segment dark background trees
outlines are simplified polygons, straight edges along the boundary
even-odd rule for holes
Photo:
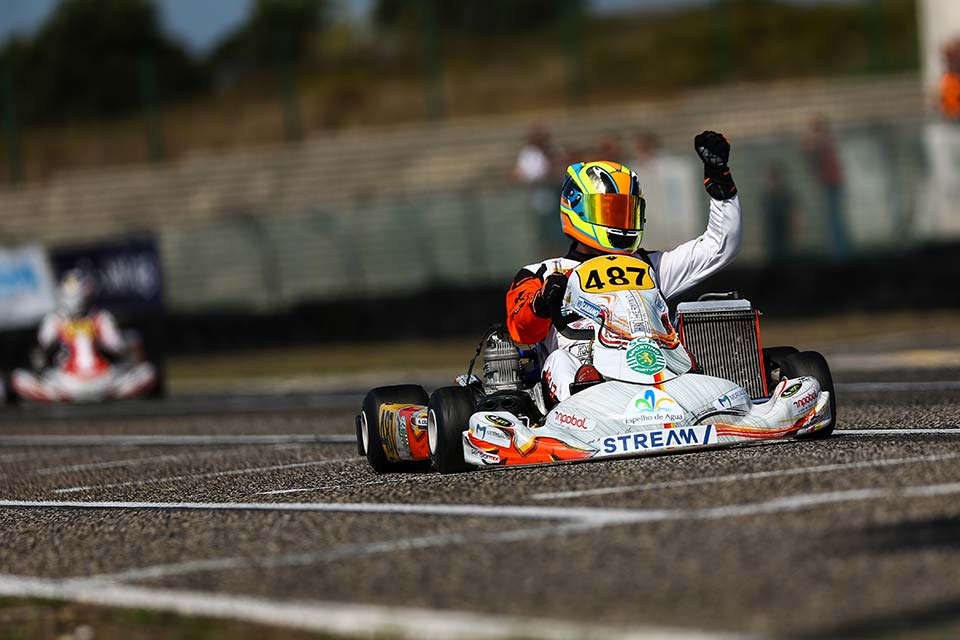
[[[184,47],[163,32],[155,6],[147,0],[63,0],[32,38],[12,40],[0,53],[0,64],[5,64],[15,80],[19,118],[27,124],[117,116],[141,108],[147,92],[161,86],[163,91],[155,92],[154,99],[173,100],[202,90],[207,82],[201,65],[188,54]]]

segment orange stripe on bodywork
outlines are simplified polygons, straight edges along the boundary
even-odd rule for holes
[[[535,437],[525,453],[518,450],[515,445],[508,447],[501,447],[493,446],[486,442],[477,440],[472,434],[468,434],[468,438],[475,446],[489,453],[494,453],[500,456],[502,465],[517,465],[555,462],[573,460],[581,460],[592,456],[595,452],[591,450],[582,450],[571,446],[555,438],[549,437]]]

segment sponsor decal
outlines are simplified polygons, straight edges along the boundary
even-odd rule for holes
[[[552,421],[561,426],[573,427],[582,430],[588,431],[593,429],[596,425],[595,421],[589,418],[573,414],[565,413],[561,411],[556,411],[552,416]]]
[[[735,407],[739,407],[750,402],[747,392],[741,388],[738,388],[726,394],[717,399],[713,404],[716,409],[723,410],[731,409]]]
[[[477,449],[475,453],[484,463],[489,464],[498,464],[502,461],[498,454],[488,452],[481,449]]]
[[[549,369],[545,368],[543,372],[543,377],[547,387],[551,399],[555,402],[558,400],[557,393],[558,389],[556,384],[553,379],[551,371]]]
[[[797,394],[802,386],[802,382],[796,382],[791,385],[785,389],[781,395],[781,397],[785,398],[789,398]]]
[[[665,359],[661,350],[647,339],[643,338],[632,341],[627,347],[626,362],[630,369],[636,372],[647,375],[653,375],[662,371],[665,367]]]
[[[606,455],[623,454],[716,444],[717,440],[715,425],[710,424],[687,427],[679,427],[649,430],[637,433],[605,437],[602,442],[602,453]]]
[[[511,438],[509,434],[496,427],[483,424],[476,424],[472,430],[473,435],[479,439],[494,445],[501,447],[511,447]]]
[[[511,427],[512,423],[507,419],[501,416],[491,414],[487,414],[483,416],[484,419],[493,425],[501,427]]]
[[[0,329],[10,329],[36,325],[44,315],[55,307],[54,282],[48,263],[46,252],[41,246],[26,246],[17,248],[0,248]]]
[[[576,303],[574,307],[575,311],[584,316],[593,319],[599,319],[603,311],[602,307],[582,297],[577,299]]]
[[[793,404],[797,409],[801,411],[805,411],[811,403],[815,401],[818,395],[818,393],[814,391],[811,391],[805,395],[794,400]]]
[[[667,304],[661,295],[658,295],[655,300],[655,308],[658,314],[666,314],[668,310]]]
[[[396,417],[398,441],[397,446],[398,455],[402,453],[404,457],[409,456],[410,450],[408,433],[407,428],[409,412],[404,409],[397,411]]]
[[[591,342],[581,342],[570,345],[567,349],[569,352],[581,361],[585,361],[590,356],[591,350]]]
[[[647,315],[640,302],[639,294],[631,290],[627,295],[623,296],[627,303],[631,329],[633,333],[637,333],[648,330],[649,327]]]
[[[623,422],[630,426],[646,426],[684,421],[685,412],[672,397],[660,390],[651,388],[636,396],[631,400],[625,412]]]
[[[33,263],[28,258],[7,262],[0,271],[0,294],[4,297],[11,297],[23,293],[33,293],[40,289],[40,282]]]
[[[99,243],[78,247],[61,248],[54,251],[51,256],[57,273],[61,275],[69,269],[80,267],[95,274],[98,284],[97,303],[110,307],[117,305],[142,309],[163,307],[164,289],[162,266],[156,241],[149,237],[139,237]]]
[[[581,318],[570,323],[570,327],[574,329],[589,329],[594,328],[595,324],[593,320],[588,318]]]
[[[392,405],[381,406],[378,424],[380,437],[385,455],[388,460],[395,462],[401,460],[397,449],[396,441],[397,435],[395,410],[387,407]]]
[[[424,411],[419,412],[412,417],[411,423],[415,431],[419,431],[424,430],[428,428],[428,414],[426,410],[422,410]]]

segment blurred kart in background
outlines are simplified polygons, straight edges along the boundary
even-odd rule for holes
[[[31,353],[31,369],[16,369],[12,372],[6,395],[7,404],[14,403],[21,399],[44,403],[91,403],[140,397],[149,394],[158,382],[157,368],[145,360],[142,340],[136,331],[124,331],[123,336],[127,347],[121,355],[113,355],[99,349],[94,338],[94,328],[88,320],[78,320],[71,325],[71,338],[69,344],[61,342],[52,358],[48,358],[39,347]]]
[[[788,347],[762,348],[759,331],[759,312],[735,294],[716,294],[678,305],[676,328],[669,318],[667,304],[652,281],[646,263],[628,256],[601,256],[582,263],[570,275],[563,303],[553,310],[553,323],[559,334],[574,340],[590,340],[589,368],[581,367],[568,398],[554,404],[541,376],[542,350],[521,351],[499,325],[486,333],[465,376],[459,376],[457,386],[441,387],[428,396],[421,386],[407,385],[374,388],[366,396],[356,422],[358,450],[376,471],[384,474],[427,459],[441,473],[461,472],[477,467],[521,465],[632,457],[709,448],[790,437],[824,438],[834,430],[836,411],[834,387],[828,365],[820,353]],[[473,364],[483,352],[483,381],[471,375]]]

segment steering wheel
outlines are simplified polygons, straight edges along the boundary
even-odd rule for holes
[[[558,333],[571,340],[592,340],[594,337],[594,329],[578,329],[570,328],[569,324],[585,318],[574,311],[566,315],[562,314],[562,298],[551,304],[551,320]]]

